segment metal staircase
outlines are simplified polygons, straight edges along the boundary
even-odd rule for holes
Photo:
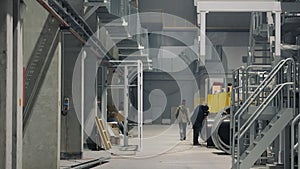
[[[299,64],[295,65],[293,58],[298,62],[295,45],[289,45],[291,39],[286,38],[288,34],[297,32],[294,28],[298,27],[299,21],[295,20],[300,17],[295,11],[291,12],[285,11],[282,14],[281,36],[283,39],[281,42],[281,56],[275,56],[274,33],[274,22],[271,13],[253,12],[251,16],[251,22],[247,68],[241,67],[233,71],[234,82],[233,83],[231,117],[231,140],[232,168],[240,168],[245,169],[251,168],[253,164],[260,164],[273,163],[276,159],[279,164],[284,163],[284,167],[300,168],[298,164],[300,160],[299,152],[300,134],[299,122],[300,118],[298,111],[300,107],[296,107],[296,101],[299,105]],[[278,150],[274,150],[279,146],[272,142],[275,140],[279,141],[278,137],[284,129],[286,137],[291,136],[291,142],[290,147],[286,146],[284,148],[288,153],[291,148],[291,158],[286,158],[284,162],[280,159]],[[291,127],[291,133],[288,133],[287,127]],[[291,58],[284,60],[279,60],[283,58]],[[274,154],[278,154],[277,158]],[[289,164],[290,159],[291,167]]]
[[[271,63],[273,59],[272,47],[273,47],[274,36],[272,36],[272,33],[274,29],[273,26],[274,24],[270,16],[268,18],[267,13],[257,12],[253,12],[251,15],[251,26],[250,30],[249,47],[250,45],[249,50],[248,65],[271,65]]]
[[[35,47],[31,56],[28,64],[26,68],[25,79],[25,102],[23,114],[23,128],[25,132],[25,130],[31,115],[31,111],[44,80],[52,59],[58,43],[58,39],[59,24],[55,21],[53,17],[49,15],[38,39]]]
[[[148,48],[148,34],[146,30],[141,27],[137,8],[128,0],[90,0],[84,4],[87,7],[97,7],[95,11],[88,11],[88,13],[96,12],[96,13],[102,24],[106,29],[107,33],[110,37],[110,40],[113,40],[117,47],[120,47],[119,54],[123,59],[132,60],[140,59],[143,63],[145,69],[151,69],[151,60],[149,59]],[[37,0],[40,4],[56,18],[64,29],[67,29],[84,44],[91,47],[91,51],[95,53],[99,58],[103,58],[107,60],[114,59],[120,59],[113,56],[105,46],[106,41],[100,40],[102,37],[96,33],[94,33],[85,21],[72,7],[67,0]]]
[[[232,168],[237,169],[248,169],[258,160],[268,147],[288,124],[293,118],[295,113],[296,97],[295,93],[296,87],[295,63],[293,59],[289,58],[290,59],[281,60],[266,76],[251,94],[249,97],[245,90],[249,87],[245,81],[248,81],[245,77],[249,77],[243,67],[234,71],[240,76],[233,76],[236,78],[235,82],[239,82],[233,85],[232,101],[231,128],[231,140]],[[242,98],[242,103],[236,98]],[[272,84],[275,80],[276,84]]]
[[[145,69],[151,69],[151,60],[149,59],[148,48],[148,31],[141,27],[138,11],[136,7],[131,4],[129,0],[118,0],[114,1],[112,0],[104,1],[108,5],[103,5],[96,10],[97,15],[101,23],[100,25],[101,29],[105,29],[108,35],[118,49],[118,55],[120,60],[141,60]],[[101,3],[100,1],[97,3]]]
[[[113,57],[109,54],[111,53],[107,53],[102,43],[99,39],[99,38],[95,36],[93,31],[92,30],[86,22],[72,7],[68,2],[67,0],[47,0],[49,1],[41,0],[36,0],[53,16],[53,18],[54,16],[61,26],[61,28],[68,30],[81,42],[86,45],[91,47],[91,51],[94,52],[97,57],[107,59],[105,60],[113,59]]]

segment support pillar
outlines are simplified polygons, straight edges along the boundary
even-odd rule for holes
[[[200,56],[199,61],[201,61],[205,66],[205,61],[206,51],[205,46],[206,48],[206,12],[200,12]]]
[[[0,6],[3,8],[0,12],[0,63],[0,123],[0,168],[7,169],[12,169],[12,125],[13,103],[13,1],[8,0],[0,1]]]
[[[57,169],[60,165],[60,158],[59,154],[60,146],[60,109],[61,68],[60,70],[61,64],[60,60],[61,56],[60,47],[61,47],[60,43],[61,39],[58,33],[58,23],[51,19],[47,19],[50,14],[35,1],[31,1],[25,0],[27,10],[22,15],[24,18],[24,47],[23,49],[24,53],[23,64],[25,68],[33,63],[34,58],[42,59],[40,54],[44,56],[42,61],[48,65],[39,70],[44,72],[41,78],[36,78],[38,83],[43,82],[38,86],[39,90],[32,90],[37,92],[31,107],[23,135],[23,146],[22,169],[39,169],[43,168],[52,169]],[[45,39],[46,43],[42,46],[39,45],[41,39]],[[44,31],[54,34],[50,38],[48,33],[40,33]],[[33,73],[33,76],[38,76],[38,73]],[[31,90],[25,90],[25,93],[28,92]]]
[[[276,57],[280,57],[281,55],[281,12],[275,12],[275,55]]]
[[[80,55],[80,52],[82,48],[81,43],[70,33],[65,30],[62,34],[62,86],[62,100],[68,97],[69,101],[69,108],[67,112],[62,113],[61,120],[61,159],[77,159],[82,157],[83,145],[82,139],[83,133],[82,126],[80,122],[83,122],[82,116],[82,112],[75,112],[78,111],[82,111],[81,98],[84,96],[81,96],[81,83],[73,83],[73,74],[75,73],[77,76],[74,78],[82,78],[81,76],[82,64],[80,64],[77,72],[73,72],[77,58],[79,59],[79,64],[82,60],[82,58],[78,58]],[[77,89],[78,93],[74,96],[72,92],[74,87]],[[78,103],[73,103],[77,99]],[[75,104],[77,106],[75,110],[75,108]]]
[[[127,147],[128,145],[128,135],[126,134],[128,131],[128,119],[127,121],[129,109],[128,107],[129,101],[129,88],[128,73],[128,69],[127,65],[125,65],[124,70],[124,116],[125,114],[124,119],[124,147]]]
[[[107,86],[106,88],[107,82],[107,68],[105,67],[101,67],[101,94],[102,92],[101,99],[101,118],[107,120],[107,112],[106,114],[107,110]]]
[[[23,145],[22,147],[23,141],[23,102],[23,23],[21,17],[20,9],[25,6],[24,3],[20,3],[20,0],[14,0],[13,15],[14,20],[13,21],[13,59],[13,96],[12,129],[12,169],[22,169],[22,153]]]
[[[31,116],[24,134],[23,143],[23,169],[39,169],[44,168],[51,169],[55,169],[59,168],[60,164],[60,157],[59,153],[60,147],[60,109],[61,111],[60,102],[60,93],[61,83],[60,78],[61,70],[60,68],[61,64],[60,60],[61,56],[60,49],[60,42],[58,42],[58,46],[51,47],[55,50],[54,56],[51,62],[42,86],[38,95],[35,103],[32,109]]]
[[[86,52],[84,51],[82,55],[81,62],[81,97],[82,95],[81,100],[81,142],[82,142],[81,146],[81,150],[83,150],[84,134],[84,130],[85,122],[84,118],[85,106],[85,96],[84,98],[85,94],[85,60],[87,56]]]
[[[291,141],[291,130],[290,126],[287,126],[283,129],[285,133],[284,134],[284,169],[290,169],[291,167],[291,163],[290,158],[294,158],[295,157],[290,157],[291,151],[291,146],[293,145],[290,145]]]

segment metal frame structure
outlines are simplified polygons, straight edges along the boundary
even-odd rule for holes
[[[128,131],[128,119],[127,121],[129,110],[129,87],[131,87],[134,85],[130,85],[131,80],[129,76],[129,67],[136,68],[137,81],[137,85],[135,85],[136,88],[137,86],[137,92],[138,100],[137,98],[138,105],[137,103],[138,123],[138,136],[139,140],[138,145],[138,150],[141,151],[142,149],[143,127],[143,66],[142,61],[138,60],[135,61],[131,60],[112,60],[109,62],[113,64],[118,68],[124,68],[124,84],[122,85],[106,85],[104,90],[105,92],[102,96],[102,101],[103,103],[102,107],[103,109],[104,107],[106,111],[107,101],[107,88],[124,88],[124,141],[123,145],[124,147],[128,147],[129,146],[128,141],[128,137],[126,134]],[[102,111],[102,116],[104,116],[104,113],[106,118],[106,113]],[[102,84],[104,84],[103,81]],[[107,121],[106,124],[107,126]]]
[[[271,12],[275,13],[275,54],[276,56],[280,56],[280,46],[281,40],[280,36],[281,26],[281,20],[280,16],[281,12],[281,4],[280,2],[272,1],[265,2],[261,1],[199,1],[195,0],[195,3],[193,3],[197,6],[198,20],[198,24],[200,27],[200,52],[199,61],[201,60],[204,64],[205,62],[205,57],[206,53],[205,49],[206,43],[206,38],[205,34],[206,36],[206,14],[209,12]]]

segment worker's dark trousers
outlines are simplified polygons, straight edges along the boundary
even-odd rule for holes
[[[198,140],[200,131],[201,131],[201,128],[200,128],[196,127],[198,128],[193,128],[193,144],[195,145],[199,144]]]

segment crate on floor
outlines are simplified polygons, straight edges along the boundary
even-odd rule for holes
[[[108,122],[109,125],[112,131],[113,132],[109,132],[110,134],[110,141],[112,145],[120,145],[120,136],[119,131],[118,122]]]

